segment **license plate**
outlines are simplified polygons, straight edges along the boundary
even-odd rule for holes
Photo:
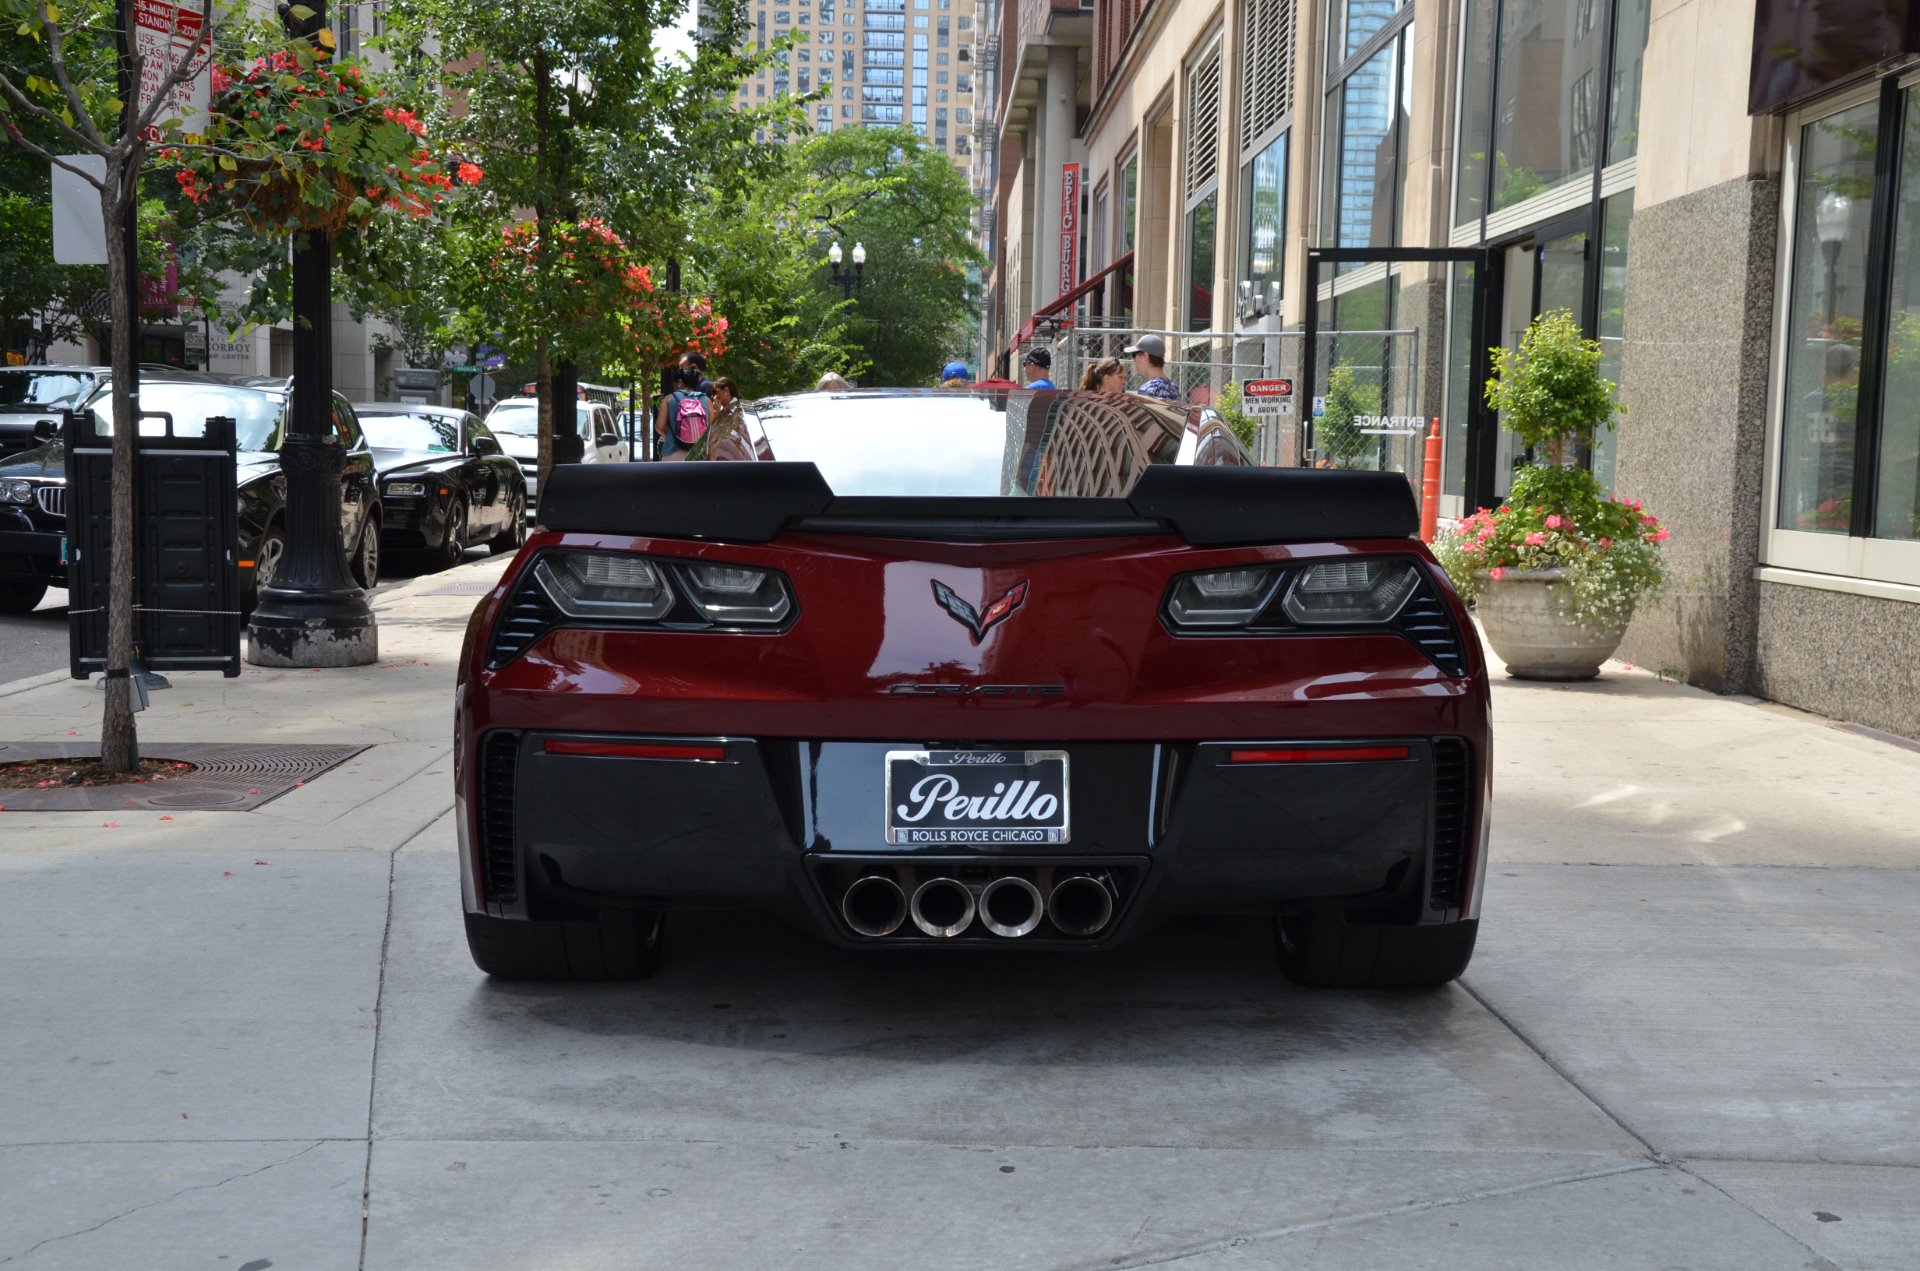
[[[63,536],[60,541],[59,560],[60,565],[64,567],[70,563],[69,558],[68,539]]]
[[[887,843],[899,845],[1055,845],[1069,842],[1067,753],[1060,751],[937,750],[933,751],[892,751],[887,753]]]

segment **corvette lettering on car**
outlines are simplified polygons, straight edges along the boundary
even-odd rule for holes
[[[456,768],[463,910],[474,961],[496,977],[632,979],[655,969],[668,916],[682,910],[768,911],[848,949],[1098,950],[1131,940],[1179,915],[1254,914],[1272,921],[1283,972],[1312,986],[1434,985],[1460,975],[1475,946],[1487,839],[1491,734],[1485,665],[1464,608],[1423,544],[1408,482],[1401,474],[1258,468],[1213,411],[1130,397],[983,390],[818,392],[755,402],[711,461],[556,466],[533,534],[469,623],[458,686]]]

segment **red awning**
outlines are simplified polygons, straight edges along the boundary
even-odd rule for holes
[[[1111,275],[1132,263],[1135,253],[1128,252],[1043,308],[1035,312],[1020,329],[1008,347],[1010,354],[1023,342],[1031,337],[1041,321],[1064,312],[1070,315],[1073,307],[1080,300],[1091,293]],[[1071,325],[1071,316],[1060,325]]]

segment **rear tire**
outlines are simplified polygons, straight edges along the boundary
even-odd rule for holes
[[[661,959],[663,919],[659,911],[607,910],[596,920],[540,921],[505,919],[469,913],[464,916],[470,953],[477,966],[492,977],[507,979],[588,981],[639,980],[652,974]]]
[[[21,614],[32,612],[46,595],[49,584],[34,582],[0,582],[0,613]]]
[[[1350,924],[1338,912],[1275,920],[1275,933],[1281,971],[1293,983],[1315,988],[1364,988],[1431,987],[1446,984],[1462,974],[1470,962],[1477,936],[1478,919],[1435,925],[1388,925]]]

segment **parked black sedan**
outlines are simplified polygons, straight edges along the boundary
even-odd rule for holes
[[[148,370],[141,377],[142,411],[168,413],[184,433],[192,421],[220,415],[235,418],[237,431],[239,551],[244,608],[250,611],[261,589],[271,580],[285,552],[285,481],[277,455],[284,437],[288,381],[243,379],[176,370]],[[0,462],[0,612],[30,612],[49,588],[66,586],[66,478],[64,445],[57,439]],[[349,402],[335,394],[331,432],[347,452],[342,484],[342,539],[353,577],[363,587],[372,588],[378,581],[381,514],[372,455]],[[104,417],[112,411],[105,380],[86,404]]]
[[[383,544],[389,551],[426,552],[444,568],[457,562],[468,547],[484,544],[496,553],[516,550],[523,540],[527,493],[526,480],[517,462],[503,454],[500,443],[473,413],[453,408],[410,403],[360,403],[354,407],[372,450],[381,495]]]

